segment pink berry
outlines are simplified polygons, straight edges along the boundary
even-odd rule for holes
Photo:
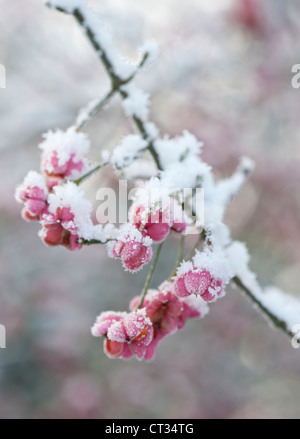
[[[186,285],[184,280],[184,276],[177,278],[174,284],[174,288],[175,294],[179,297],[186,297],[190,295],[190,292],[187,290]]]
[[[153,253],[151,246],[147,246],[140,242],[134,240],[126,242],[120,240],[117,241],[112,250],[112,256],[116,258],[121,258],[123,264],[126,269],[132,272],[136,272],[140,270],[144,265],[149,263],[152,258]]]

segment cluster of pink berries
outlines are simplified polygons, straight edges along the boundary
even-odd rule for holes
[[[139,296],[133,299],[130,305],[131,313],[110,311],[102,313],[98,318],[92,329],[92,334],[96,337],[104,336],[104,350],[108,357],[113,358],[117,358],[128,359],[135,355],[139,360],[145,359],[149,360],[153,359],[157,347],[163,338],[183,328],[188,318],[202,318],[207,314],[208,310],[207,304],[200,298],[193,297],[182,299],[177,297],[174,293],[172,284],[167,282],[162,285],[158,291],[149,291],[142,304],[143,308],[139,308],[139,303],[141,299]]]
[[[74,213],[72,212],[70,207],[58,207],[54,213],[47,212],[43,213],[40,219],[40,223],[42,224],[42,228],[39,234],[45,244],[49,246],[56,246],[61,245],[72,251],[78,250],[82,248],[82,246],[79,242],[81,237],[78,233],[78,229],[76,223]]]
[[[183,212],[180,210],[175,216],[170,204],[164,209],[159,208],[157,209],[149,210],[144,206],[137,203],[132,206],[132,207],[129,215],[132,223],[140,231],[151,238],[154,242],[159,243],[164,241],[168,236],[171,230],[179,233],[183,233],[186,231],[187,225],[183,217]]]
[[[182,263],[172,281],[165,282],[157,291],[150,291],[142,300],[139,296],[133,299],[130,305],[131,313],[105,312],[100,315],[92,329],[92,334],[97,337],[104,336],[104,351],[111,358],[130,358],[134,355],[139,359],[151,360],[154,356],[157,347],[161,340],[167,336],[183,328],[188,318],[203,318],[208,312],[208,303],[212,302],[225,295],[225,287],[229,282],[233,274],[226,258],[220,249],[213,251],[207,248],[202,252],[197,252],[192,261]]]
[[[43,151],[41,163],[41,174],[34,171],[29,172],[23,184],[17,188],[16,199],[23,204],[23,217],[30,221],[37,220],[43,226],[39,234],[46,245],[53,246],[61,245],[71,250],[76,250],[82,248],[82,240],[107,242],[110,256],[121,260],[125,269],[133,273],[138,271],[151,260],[153,255],[152,244],[164,242],[172,230],[178,233],[185,234],[189,222],[179,203],[175,202],[174,197],[160,186],[160,182],[152,181],[148,183],[158,190],[158,196],[153,200],[137,196],[129,212],[129,222],[123,226],[109,238],[103,238],[101,226],[94,225],[91,219],[92,206],[76,182],[89,170],[85,156],[90,146],[87,137],[72,128],[65,132],[49,132],[40,146]],[[183,328],[187,319],[204,317],[208,311],[208,304],[225,295],[225,287],[232,275],[228,262],[221,250],[214,246],[196,254],[192,261],[182,263],[171,282],[166,282],[156,291],[146,291],[147,294],[132,300],[129,313],[110,311],[101,313],[92,329],[92,334],[97,337],[104,337],[104,350],[109,357],[127,359],[135,356],[140,360],[150,360],[154,357],[157,346],[167,336]]]
[[[78,229],[75,219],[75,214],[72,210],[71,202],[69,205],[60,205],[56,201],[62,191],[63,183],[67,186],[63,192],[73,192],[82,197],[81,191],[72,181],[83,175],[88,167],[86,162],[85,155],[89,148],[89,142],[85,134],[75,132],[74,128],[64,132],[59,131],[46,134],[45,139],[40,146],[42,150],[41,169],[42,174],[32,171],[29,172],[24,181],[16,190],[16,200],[24,205],[22,213],[23,218],[29,221],[40,221],[42,228],[40,235],[46,245],[53,246],[61,245],[71,250],[75,250],[80,249]]]

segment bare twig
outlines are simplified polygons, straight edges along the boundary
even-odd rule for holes
[[[82,183],[87,179],[93,175],[95,173],[107,165],[110,162],[105,162],[98,165],[85,174],[80,178],[77,180],[73,182],[78,185]]]

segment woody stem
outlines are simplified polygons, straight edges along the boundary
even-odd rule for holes
[[[138,309],[142,307],[144,300],[148,292],[153,276],[159,257],[163,244],[162,242],[161,244],[159,244],[156,250],[151,267],[146,280],[145,285],[142,292],[140,301],[136,309]]]
[[[281,320],[268,309],[263,304],[253,293],[243,282],[237,275],[232,280],[246,295],[257,307],[261,311],[265,318],[271,322],[275,327],[279,329],[286,334],[289,338],[293,338],[295,334],[288,329],[287,323]]]

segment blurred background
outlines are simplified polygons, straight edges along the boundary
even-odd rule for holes
[[[153,362],[110,360],[103,354],[101,341],[92,338],[89,329],[100,312],[110,309],[126,310],[130,299],[141,292],[147,270],[135,276],[122,272],[119,261],[108,260],[104,248],[92,247],[73,254],[62,248],[46,248],[37,236],[38,225],[24,223],[20,217],[20,207],[14,200],[14,191],[29,169],[39,169],[39,152],[37,148],[42,132],[58,127],[64,129],[72,124],[80,107],[108,91],[109,83],[102,67],[72,18],[48,10],[40,0],[0,0],[0,61],[7,69],[7,89],[0,89],[0,150],[1,154],[0,241],[0,323],[7,327],[7,349],[0,349],[0,418],[300,418],[300,354],[280,332],[273,331],[238,290],[229,290],[226,298],[213,305],[209,316],[202,321],[190,321],[183,331],[168,338],[162,343]],[[247,242],[252,256],[251,266],[258,274],[263,286],[273,284],[299,297],[300,269],[300,171],[300,90],[292,89],[292,65],[300,63],[300,3],[295,0],[186,0],[142,0],[95,0],[89,2],[113,32],[118,48],[133,61],[138,60],[137,49],[146,39],[154,39],[162,46],[159,58],[138,76],[138,85],[153,95],[152,118],[164,133],[179,134],[186,128],[205,142],[204,157],[215,169],[216,177],[224,177],[233,172],[241,155],[248,155],[257,161],[257,167],[249,182],[231,205],[226,220],[235,238]],[[108,108],[86,126],[93,143],[93,158],[99,160],[101,149],[114,147],[132,128],[124,117],[117,97]],[[166,246],[152,286],[158,286],[173,269],[177,243],[175,239]],[[84,186],[94,203],[96,190],[103,185],[117,185],[117,179],[107,170]]]

